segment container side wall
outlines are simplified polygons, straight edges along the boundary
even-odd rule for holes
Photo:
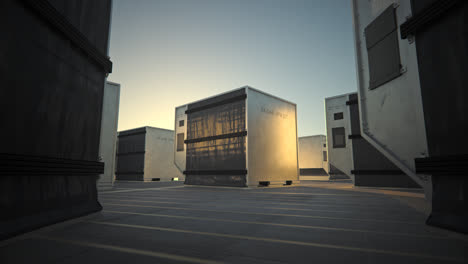
[[[260,181],[268,181],[273,184],[276,183],[285,183],[285,181],[298,181],[298,162],[297,139],[296,116],[296,105],[275,98],[252,89],[248,89],[248,129],[249,127],[248,136],[248,184],[250,186],[257,186]]]
[[[115,162],[116,154],[117,132],[119,106],[120,92],[120,85],[108,82],[106,82],[104,92],[101,127],[100,142],[100,156],[105,165],[104,170],[104,174],[101,174],[98,183],[98,188],[101,189],[112,187],[115,177]]]
[[[429,224],[451,229],[461,232],[468,233],[468,180],[467,176],[468,162],[468,142],[465,138],[468,133],[468,74],[468,1],[449,1],[453,5],[434,18],[414,33],[418,57],[419,75],[421,82],[421,89],[424,111],[427,136],[429,157],[417,160],[417,171],[422,171],[432,175],[433,196],[432,203],[432,212],[427,222]],[[444,9],[436,6],[445,1],[418,1],[412,0],[412,6],[414,14],[413,18],[424,17],[418,14],[429,14],[425,10]]]
[[[326,136],[322,136],[321,138],[322,142],[321,142],[323,157],[323,161],[322,166],[327,174],[329,173],[329,165],[328,148],[327,138]]]
[[[326,144],[324,135],[318,135],[312,136],[302,137],[298,139],[298,153],[299,162],[300,176],[327,176],[327,155],[324,149],[324,144]]]
[[[348,95],[339,96],[325,99],[327,135],[327,139],[329,163],[331,168],[337,168],[342,173],[354,180],[351,170],[353,169],[352,160],[352,143],[350,139],[349,141],[347,136],[351,134],[350,117],[349,107],[345,104],[348,100]],[[343,144],[336,144],[342,142],[334,142],[333,131],[341,131],[344,130],[344,138],[342,138]],[[334,174],[338,177],[339,172],[331,169],[330,174]],[[335,137],[337,136],[337,132],[335,132]]]
[[[146,128],[140,128],[134,130],[119,132],[118,145],[117,161],[116,176],[116,180],[127,180],[142,181],[144,172],[145,164],[145,155],[146,133]]]
[[[408,187],[415,188],[420,187],[415,182],[382,154],[378,150],[368,143],[366,139],[361,136],[358,100],[357,99],[357,94],[349,95],[349,102],[353,102],[348,105],[350,113],[351,123],[351,132],[353,136],[349,139],[352,143],[353,171],[356,186],[367,186],[390,187]]]
[[[353,0],[353,17],[355,37],[355,45],[357,69],[358,88],[362,136],[415,181],[426,189],[430,189],[428,178],[421,175],[416,175],[414,158],[427,155],[426,133],[425,129],[417,62],[416,47],[414,43],[400,37],[399,27],[411,13],[410,1],[394,1],[389,0],[381,1]],[[395,10],[397,38],[399,51],[399,58],[401,62],[401,75],[385,83],[371,89],[369,84],[370,74],[366,41],[365,29],[372,22],[387,8],[397,2],[399,3]]]
[[[149,127],[147,127],[145,150],[145,158],[144,181],[171,181],[175,178],[182,180],[184,179],[183,174],[178,170],[173,161],[174,141],[174,131]]]
[[[0,213],[0,240],[23,232],[97,211],[103,208],[98,202],[96,184],[99,174],[103,172],[103,163],[98,161],[104,84],[108,71],[110,62],[107,58],[111,0],[95,1],[90,0],[72,1],[27,1],[1,0],[0,5],[0,32],[2,32],[0,44],[0,120],[2,121],[0,135],[0,175],[0,188],[2,213]],[[96,62],[96,58],[102,59],[100,64]]]
[[[175,131],[173,136],[174,138],[174,150],[173,148],[174,156],[174,162],[179,171],[182,173],[186,170],[186,147],[185,143],[177,141],[184,140],[187,138],[187,115],[184,113],[187,109],[187,105],[183,106],[175,108]],[[182,146],[178,150],[178,145]]]

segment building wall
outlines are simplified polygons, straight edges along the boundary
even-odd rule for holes
[[[104,164],[104,173],[99,175],[98,186],[99,189],[106,189],[112,187],[115,177],[115,168],[117,136],[118,117],[119,113],[120,89],[120,84],[110,82],[106,82],[104,92],[101,127],[100,140],[100,157]]]
[[[249,186],[257,186],[260,181],[268,181],[272,184],[298,180],[298,162],[296,105],[266,94],[251,88],[247,89],[247,161],[248,177],[247,181]]]
[[[350,174],[353,168],[352,151],[352,141],[347,138],[351,134],[350,117],[350,113],[349,108],[346,104],[349,94],[346,94],[333,97],[325,98],[326,119],[327,133],[328,159],[330,166],[332,165],[344,173],[354,181],[354,175]],[[334,149],[332,129],[342,127],[343,127],[345,132],[345,147],[335,148]],[[343,119],[338,120],[334,120],[334,113],[343,113]]]
[[[145,161],[144,164],[144,181],[151,181],[154,179],[158,179],[161,181],[170,181],[176,178],[179,180],[184,180],[185,178],[183,174],[178,170],[174,163],[173,157],[174,145],[174,131],[163,129],[150,127],[146,127]]]
[[[396,10],[397,26],[402,25],[411,14],[410,1],[393,1],[389,0],[381,1],[353,0],[353,14],[358,84],[362,136],[415,181],[430,190],[430,182],[425,177],[416,175],[414,158],[424,156],[428,153],[419,79],[416,49],[415,43],[398,37],[399,53],[402,67],[400,76],[371,90],[369,88],[369,69],[365,35],[364,29],[391,4],[398,3]],[[397,27],[399,37],[399,28]]]

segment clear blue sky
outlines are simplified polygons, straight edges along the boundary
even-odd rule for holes
[[[357,90],[356,83],[350,0],[151,0],[113,0],[110,54],[114,67],[108,79],[121,84],[119,131],[146,125],[170,129],[174,128],[174,107],[239,87],[248,85],[296,103],[298,108],[298,136],[325,134],[324,98]]]

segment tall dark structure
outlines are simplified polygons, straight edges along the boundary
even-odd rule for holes
[[[417,1],[412,0],[413,17],[401,25],[401,37],[405,39],[409,36],[414,36],[416,44],[421,92],[428,146],[429,157],[416,159],[416,172],[432,175],[433,196],[432,203],[432,212],[427,222],[431,224],[468,233],[468,142],[465,138],[468,134],[468,5],[467,1],[456,0],[434,1]]]
[[[102,208],[97,200],[96,181],[99,173],[103,173],[103,163],[99,161],[99,142],[104,85],[107,74],[111,72],[112,64],[107,55],[108,51],[111,8],[111,0],[75,0],[71,1],[53,0],[1,0],[0,5],[0,30],[1,34],[0,49],[0,119],[2,128],[0,134],[0,239],[52,223],[98,211]]]

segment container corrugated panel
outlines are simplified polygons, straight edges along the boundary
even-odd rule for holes
[[[246,131],[245,116],[245,99],[239,97],[246,93],[242,90],[236,91],[188,105],[187,119],[186,184],[192,184],[215,185],[226,185],[245,186],[245,175],[234,175],[235,171],[246,170],[246,143],[245,136],[233,137],[232,136]],[[209,170],[209,174],[205,173]]]

